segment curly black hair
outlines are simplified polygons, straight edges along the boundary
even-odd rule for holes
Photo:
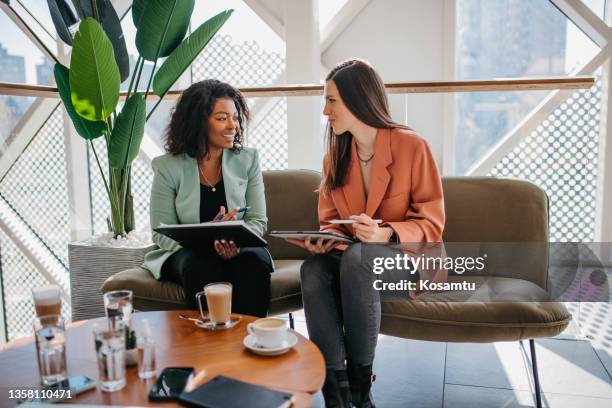
[[[193,84],[184,91],[173,111],[170,122],[166,130],[166,139],[165,148],[166,152],[175,155],[184,153],[200,161],[208,152],[208,121],[217,99],[222,98],[230,98],[234,101],[238,115],[239,130],[237,129],[232,150],[238,153],[242,150],[243,136],[249,117],[249,111],[245,99],[239,90],[228,84],[215,79],[207,79]]]

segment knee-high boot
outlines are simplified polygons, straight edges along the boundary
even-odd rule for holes
[[[375,408],[375,406],[371,391],[372,382],[375,380],[375,376],[372,372],[372,364],[363,366],[352,364],[349,361],[347,365],[348,379],[349,379],[352,403],[357,408]]]
[[[322,390],[326,408],[350,408],[350,391],[348,378],[346,370],[338,370],[328,369],[326,373],[326,378]]]

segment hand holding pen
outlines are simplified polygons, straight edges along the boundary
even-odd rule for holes
[[[226,211],[224,206],[221,206],[220,209],[219,213],[213,218],[212,222],[227,221],[237,220],[236,219],[236,214],[244,212],[251,208],[249,207],[241,207],[239,208],[237,207],[233,209],[228,213],[226,215]]]

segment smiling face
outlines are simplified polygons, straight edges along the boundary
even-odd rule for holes
[[[325,103],[323,111],[323,114],[328,117],[329,123],[335,134],[339,135],[353,128],[359,121],[348,109],[342,100],[336,85],[333,80],[326,81],[324,93]]]
[[[234,138],[239,129],[238,113],[233,99],[227,97],[217,99],[215,103],[211,114],[208,120],[208,148],[232,149],[234,145]]]

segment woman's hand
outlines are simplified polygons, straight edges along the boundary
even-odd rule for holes
[[[215,250],[219,256],[225,260],[231,259],[237,255],[240,251],[240,250],[233,241],[219,240],[214,240],[214,246]]]
[[[290,243],[305,249],[309,251],[313,255],[325,254],[329,252],[341,243],[333,239],[320,238],[313,244],[308,236],[306,240],[300,240],[291,238],[287,238],[286,241]]]
[[[389,242],[391,237],[393,234],[393,229],[389,227],[379,227],[378,223],[366,214],[362,213],[361,215],[355,215],[348,217],[357,222],[352,225],[355,231],[355,237],[362,242]]]
[[[235,220],[236,220],[236,215],[239,208],[235,208],[233,209],[228,213],[226,213],[226,210],[224,206],[220,206],[220,210],[217,215],[213,218],[212,222],[230,221]]]
[[[225,260],[228,260],[234,257],[239,253],[239,249],[233,241],[219,240],[214,240],[214,248],[218,255]],[[234,208],[227,214],[224,206],[221,206],[219,212],[212,221],[213,222],[229,221],[236,220],[236,215],[238,208]]]

